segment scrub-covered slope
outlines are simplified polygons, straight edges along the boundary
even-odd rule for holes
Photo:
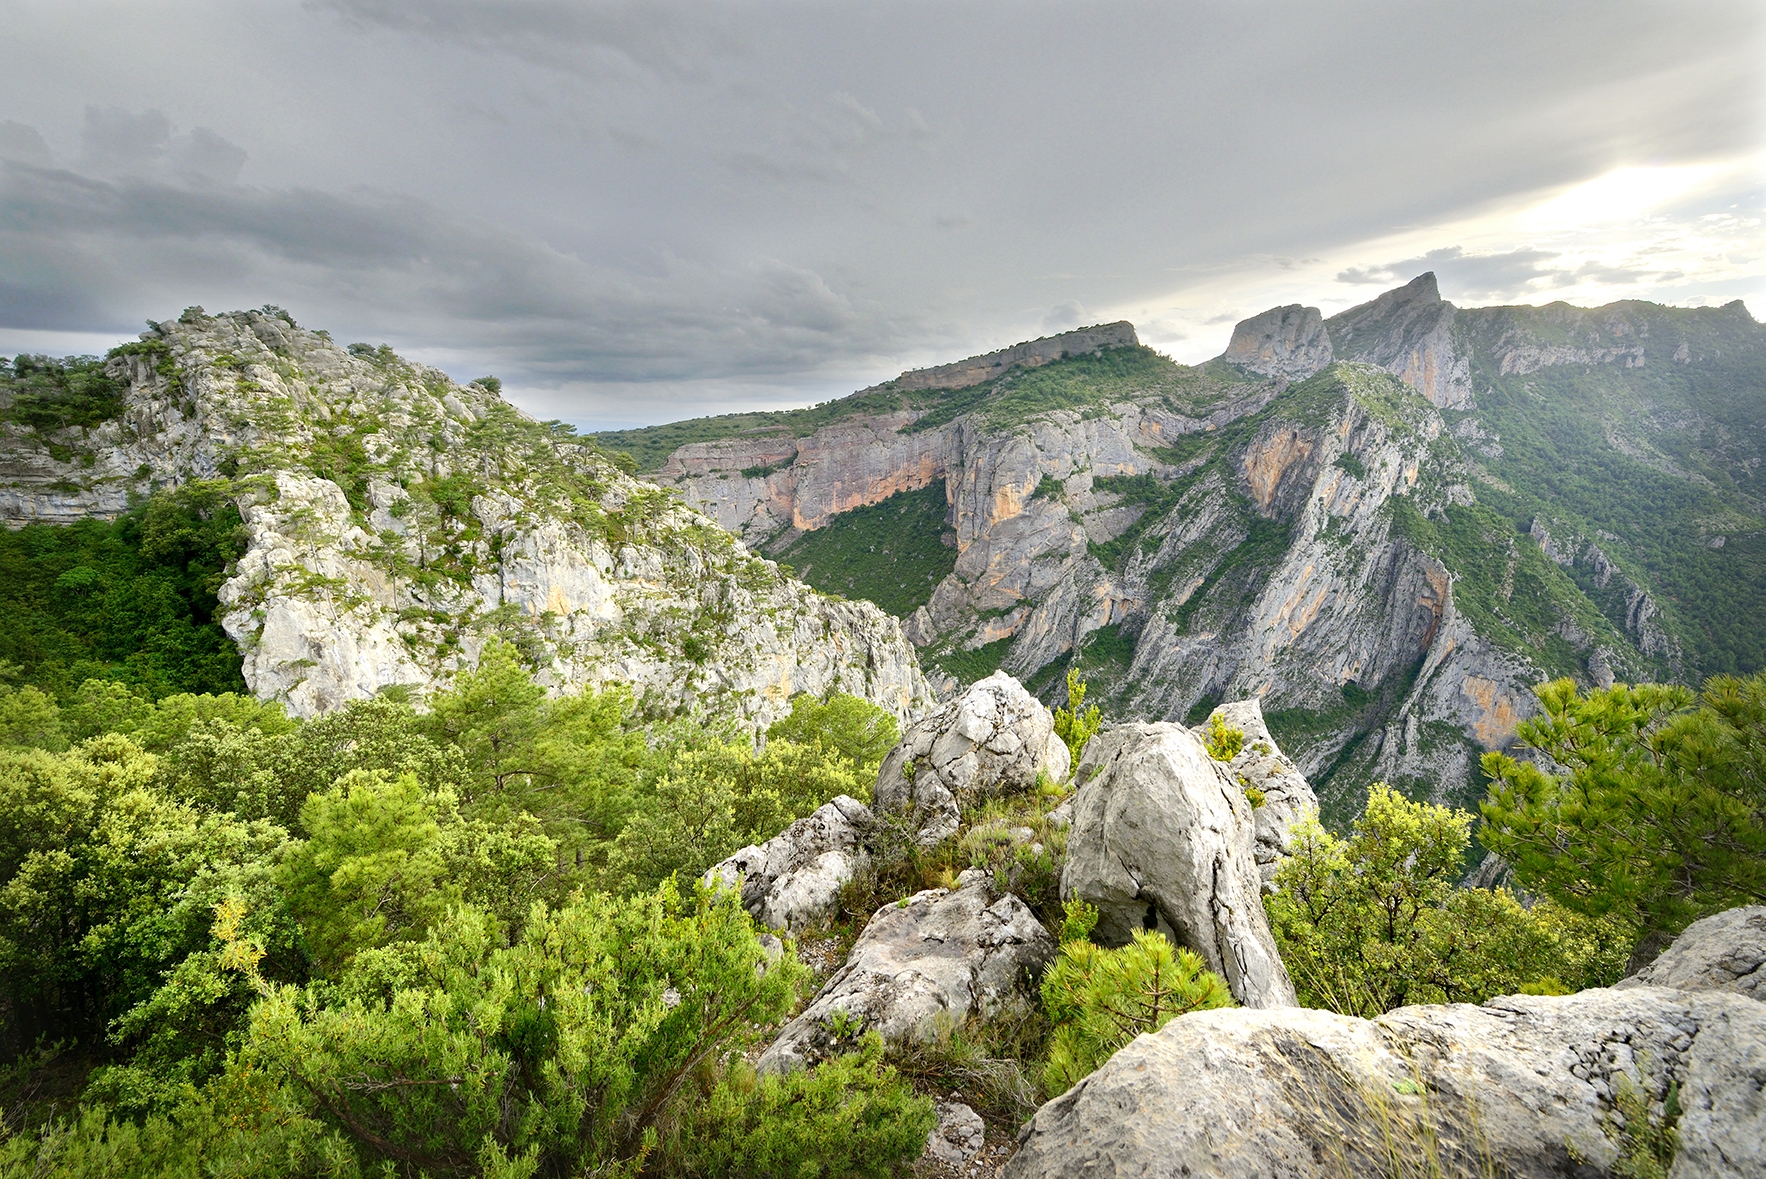
[[[219,592],[221,621],[242,652],[244,679],[260,697],[284,699],[296,714],[312,714],[397,683],[427,690],[473,663],[486,640],[515,642],[553,688],[628,681],[655,714],[708,705],[764,723],[784,713],[794,692],[851,691],[904,716],[931,699],[899,624],[869,603],[833,601],[788,576],[664,490],[633,478],[565,429],[533,422],[499,398],[493,382],[459,386],[441,372],[361,344],[344,348],[273,310],[210,316],[195,308],[113,353],[97,371],[110,390],[106,404],[76,420],[40,408],[65,394],[41,393],[20,414],[19,382],[10,382],[0,441],[0,517],[12,525],[112,517],[155,489],[211,481],[238,505],[248,535],[244,554]]]

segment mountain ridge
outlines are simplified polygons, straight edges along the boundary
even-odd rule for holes
[[[1761,666],[1766,652],[1736,617],[1766,606],[1766,543],[1758,473],[1766,424],[1766,335],[1741,304],[1686,310],[1630,301],[1599,308],[1455,308],[1428,274],[1328,319],[1297,304],[1242,321],[1221,358],[1184,367],[1136,344],[1112,346],[930,395],[877,387],[805,412],[773,414],[760,434],[726,418],[598,437],[604,445],[688,437],[653,465],[655,478],[756,546],[796,564],[825,589],[890,600],[946,687],[1003,666],[1058,703],[1066,666],[1085,667],[1097,698],[1127,714],[1184,719],[1217,699],[1260,694],[1284,744],[1302,744],[1328,809],[1339,813],[1374,774],[1440,799],[1474,800],[1479,753],[1509,743],[1539,679],[1686,679]],[[909,503],[943,485],[945,564],[868,520],[933,518]],[[907,575],[888,567],[913,547]]]

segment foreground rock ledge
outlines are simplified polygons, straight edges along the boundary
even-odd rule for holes
[[[1637,985],[1560,997],[1505,996],[1482,1005],[1409,1006],[1370,1021],[1310,1009],[1209,1011],[1178,1018],[1156,1034],[1139,1037],[1091,1076],[1041,1109],[1020,1136],[1021,1148],[1004,1172],[1011,1179],[1076,1176],[1142,1177],[1213,1176],[1221,1179],[1422,1174],[1590,1179],[1611,1174],[1622,1153],[1615,1094],[1627,1085],[1641,1086],[1658,1103],[1674,1083],[1683,1112],[1671,1178],[1766,1176],[1766,1005],[1734,989],[1732,971],[1698,969],[1698,962],[1735,961],[1736,945],[1757,933],[1747,911],[1688,930],[1676,969],[1699,990]]]

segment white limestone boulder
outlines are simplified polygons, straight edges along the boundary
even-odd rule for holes
[[[1062,900],[1077,898],[1096,906],[1101,916],[1093,937],[1104,945],[1124,945],[1138,928],[1155,928],[1199,954],[1210,970],[1222,976],[1238,1003],[1258,1008],[1290,1006],[1296,1002],[1293,985],[1279,956],[1263,910],[1251,805],[1227,768],[1211,759],[1198,736],[1181,725],[1137,723],[1106,728],[1089,741],[1081,764],[1061,888]]]
[[[873,807],[882,816],[907,819],[921,845],[933,845],[957,832],[963,802],[1033,788],[1040,773],[1057,782],[1067,779],[1071,760],[1064,742],[1054,733],[1053,714],[1010,675],[999,672],[982,680],[908,728],[902,740],[882,762]]]

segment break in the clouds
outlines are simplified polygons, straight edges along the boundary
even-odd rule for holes
[[[0,78],[0,346],[74,349],[199,303],[212,309],[275,303],[341,338],[390,343],[467,376],[496,371],[519,400],[544,416],[627,422],[821,399],[919,365],[1090,322],[1132,317],[1149,340],[1189,360],[1220,351],[1232,320],[1281,301],[1341,308],[1430,268],[1459,302],[1644,297],[1690,302],[1762,295],[1760,9],[1749,2],[1408,5],[1267,3],[760,3],[714,0],[334,0],[0,3],[9,67]]]

